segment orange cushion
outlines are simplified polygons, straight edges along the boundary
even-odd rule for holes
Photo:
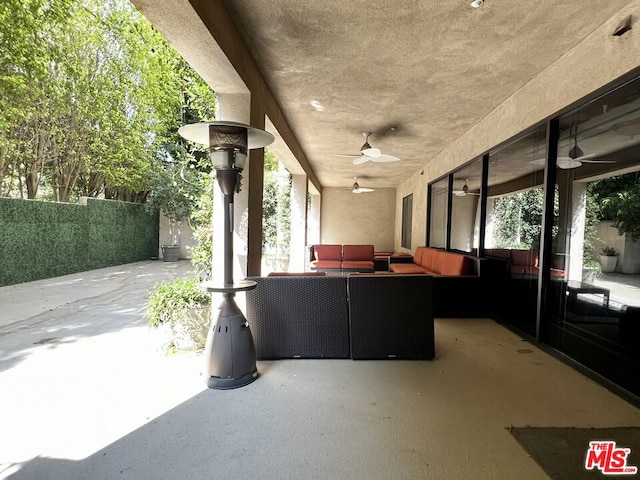
[[[485,249],[485,256],[503,259],[508,260],[510,259],[510,251],[507,249]]]
[[[423,254],[425,247],[417,247],[415,252],[413,256],[413,262],[417,265],[421,265]]]
[[[374,263],[371,261],[353,261],[355,260],[347,261],[346,260],[342,262],[341,267],[343,269],[349,269],[354,270],[358,269],[363,270],[374,270]]]
[[[425,248],[422,258],[422,260],[421,265],[427,269],[428,270],[433,270],[433,265],[435,254],[440,251],[432,248]]]
[[[374,257],[374,245],[343,245],[342,250],[342,259],[345,261],[372,261]]]
[[[321,245],[314,245],[315,252],[315,256],[316,260],[335,260],[340,261],[342,257],[342,246],[340,245],[321,244]]]
[[[269,277],[276,276],[326,276],[326,272],[271,272],[267,274]]]
[[[429,268],[429,270],[437,274],[441,274],[442,257],[445,252],[443,251],[438,250],[434,250],[433,253],[431,268]]]
[[[340,270],[342,261],[338,260],[317,260],[319,261],[312,262],[312,268],[321,269],[331,269]]]
[[[510,253],[512,266],[529,266],[533,267],[535,264],[535,260],[537,256],[537,251],[531,250],[513,249]]]
[[[452,253],[441,252],[441,263],[440,274],[445,275],[463,275],[468,274],[469,259],[463,255]]]
[[[424,268],[413,263],[391,263],[390,266],[390,270],[395,273],[405,274],[422,273],[426,273],[426,270]]]

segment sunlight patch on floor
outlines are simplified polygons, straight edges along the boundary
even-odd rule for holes
[[[158,350],[154,332],[145,327],[133,327],[116,332],[90,337],[67,336],[58,340],[36,339],[34,346],[22,360],[0,374],[0,390],[12,394],[4,396],[0,419],[4,431],[15,432],[11,439],[6,437],[0,440],[0,464],[3,468],[40,456],[79,460],[87,457],[192,397],[207,387],[201,376],[201,357],[194,353],[168,356]]]

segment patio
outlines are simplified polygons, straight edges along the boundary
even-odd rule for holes
[[[189,262],[143,262],[0,288],[0,389],[5,392],[0,417],[3,433],[0,443],[0,479],[77,479],[252,478],[407,478],[542,479],[549,478],[510,435],[508,426],[603,427],[640,426],[640,410],[490,319],[436,319],[436,360],[428,361],[285,360],[257,363],[261,378],[246,387],[230,391],[208,390],[199,374],[200,357],[192,353],[165,356],[157,348],[157,337],[147,329],[142,311],[148,292],[157,281],[185,274],[190,268]]]
[[[612,299],[618,303],[633,306],[640,306],[640,275],[635,274],[613,273],[605,273],[602,277],[596,278],[593,284],[600,287],[610,290]]]

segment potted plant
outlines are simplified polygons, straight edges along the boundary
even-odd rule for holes
[[[600,262],[603,273],[614,272],[617,262],[617,253],[613,247],[606,246],[601,249]]]
[[[584,262],[582,270],[582,281],[588,283],[593,282],[594,280],[602,275],[602,268],[600,262],[596,260],[589,259]]]
[[[182,222],[190,218],[202,193],[203,185],[202,174],[189,166],[187,162],[176,162],[172,163],[158,164],[154,169],[152,174],[150,192],[147,198],[146,205],[148,209],[158,210],[165,215],[169,222],[169,243],[161,245],[163,261],[177,261],[180,250],[180,238]]]
[[[203,348],[211,321],[211,314],[210,310],[211,296],[200,289],[198,280],[191,278],[178,278],[172,281],[158,284],[150,294],[146,308],[146,314],[149,326],[160,329],[163,333],[163,343],[168,347],[173,346],[180,350],[194,350]]]

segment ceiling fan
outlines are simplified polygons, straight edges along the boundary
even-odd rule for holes
[[[371,188],[362,187],[361,188],[357,180],[357,177],[354,177],[354,182],[352,186],[352,193],[367,193],[372,192],[375,190]]]
[[[453,190],[453,194],[457,196],[477,195],[481,195],[478,193],[470,192],[467,184],[468,180],[465,180],[464,184],[461,190]]]
[[[570,160],[567,160],[566,157],[558,157],[558,166],[561,168],[575,168],[580,166],[584,163],[615,163],[615,160],[590,160],[598,155],[592,154],[585,155],[582,149],[578,146],[577,141],[577,125],[576,125],[574,135],[574,146],[569,150],[568,155]],[[573,162],[577,162],[578,165],[573,166]],[[561,159],[562,159],[565,166],[561,165]]]
[[[616,163],[616,160],[607,160],[603,159],[599,160],[591,160],[599,155],[597,153],[593,153],[585,155],[582,149],[577,145],[577,124],[574,128],[573,143],[573,147],[568,151],[568,156],[561,156],[557,157],[557,166],[561,169],[571,169],[579,167],[583,165],[583,163],[606,164]],[[531,161],[530,163],[537,165],[544,166],[546,160],[542,158]]]
[[[350,158],[354,158],[353,163],[357,165],[365,163],[368,161],[384,163],[399,161],[399,158],[392,155],[382,153],[380,149],[372,147],[367,140],[371,134],[370,132],[363,132],[363,136],[365,137],[365,141],[360,150],[360,154],[335,155],[335,156]]]

